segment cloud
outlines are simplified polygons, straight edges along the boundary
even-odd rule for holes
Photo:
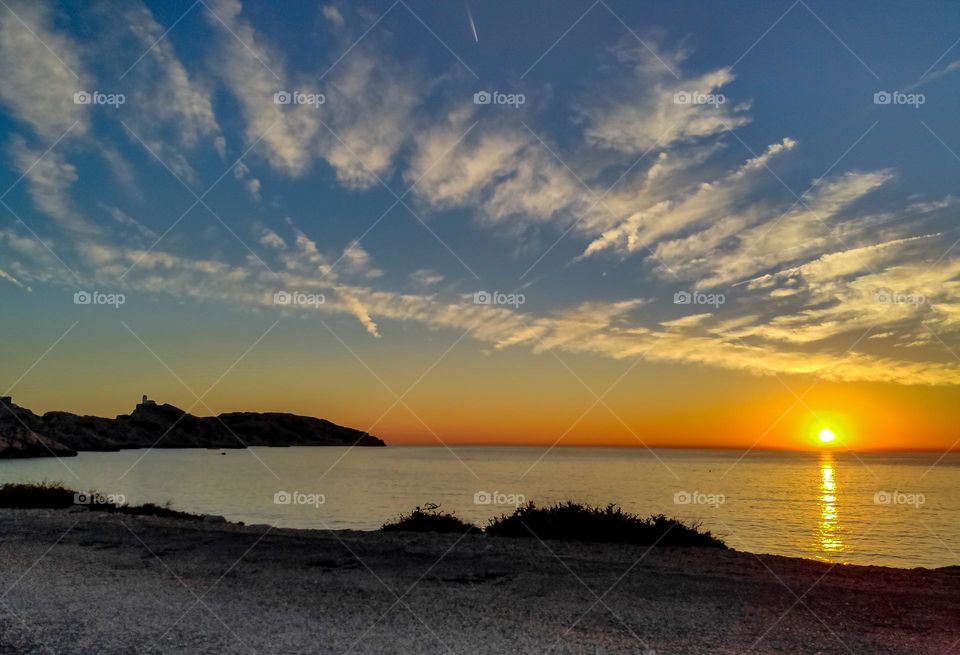
[[[910,204],[905,210],[909,213],[917,213],[922,214],[935,212],[944,209],[954,206],[960,199],[952,194],[949,194],[939,201],[921,201]]]
[[[96,228],[85,220],[74,208],[69,196],[70,187],[79,179],[76,167],[65,160],[64,155],[54,150],[45,153],[30,148],[22,137],[15,136],[7,149],[16,169],[23,175],[28,187],[28,192],[35,206],[42,212],[53,219],[64,228],[76,231],[94,232]]]
[[[259,239],[259,243],[270,248],[277,250],[282,250],[287,247],[285,241],[274,231],[264,228]]]
[[[731,213],[756,186],[757,176],[773,158],[792,150],[797,144],[793,139],[785,138],[779,142],[770,145],[762,154],[749,159],[739,167],[712,181],[689,186],[681,185],[679,191],[673,191],[674,198],[650,198],[653,203],[634,207],[623,221],[607,229],[586,247],[583,256],[591,256],[608,249],[614,249],[627,254],[647,250],[657,241],[664,237],[684,230],[714,224],[708,230],[715,233],[709,245],[702,243],[703,234],[659,247],[656,256],[661,265],[664,259],[673,260],[677,250],[685,243],[704,250],[713,248],[732,231],[733,224],[741,226],[745,219],[734,220],[728,229],[722,228],[724,215]],[[686,261],[694,253],[686,252],[681,255]],[[670,181],[662,182],[662,175],[658,174],[662,184],[669,187]]]
[[[43,242],[25,230],[18,230],[12,228],[0,228],[0,252],[6,273],[24,284],[68,284],[75,280],[57,259],[53,251],[64,252],[69,249],[69,242],[62,243],[53,238],[48,238]]]
[[[211,5],[217,16],[208,16],[210,23],[218,32],[220,54],[216,60],[216,71],[239,102],[246,124],[245,137],[249,145],[260,139],[267,161],[274,168],[293,177],[302,176],[318,158],[324,159],[334,170],[338,181],[349,188],[364,189],[374,185],[391,170],[394,157],[407,137],[412,120],[412,112],[422,95],[417,79],[406,69],[377,51],[370,38],[351,51],[350,57],[338,62],[328,77],[320,79],[321,66],[313,73],[288,74],[282,57],[258,35],[250,23],[240,16],[242,8],[238,0],[220,0]],[[277,92],[323,95],[324,102],[279,104],[273,100]]]
[[[761,221],[737,220],[725,221],[690,238],[683,260],[677,257],[666,263],[690,279],[696,277],[698,288],[710,288],[737,282],[782,265],[805,260],[839,248],[845,248],[856,239],[866,238],[876,226],[870,220],[858,223],[841,221],[842,214],[854,203],[894,179],[893,170],[865,172],[850,172],[822,183],[802,203],[783,213],[766,214]],[[729,245],[719,246],[721,240],[727,241]],[[667,250],[658,248],[658,254]]]
[[[370,188],[391,170],[393,158],[409,134],[413,118],[413,111],[423,94],[421,86],[412,74],[383,56],[371,50],[360,50],[361,46],[349,58],[340,63],[331,76],[327,91],[325,108],[329,109],[329,117],[321,135],[320,150],[326,160],[336,170],[337,180],[349,188]]]
[[[130,53],[132,67],[128,67],[126,59],[116,61],[120,66],[115,72],[125,91],[127,111],[123,115],[124,122],[178,175],[191,183],[197,183],[197,177],[185,153],[205,142],[214,145],[222,136],[213,108],[211,90],[192,76],[177,56],[171,39],[166,37],[166,29],[156,21],[149,9],[143,5],[124,2],[116,4],[108,14],[112,23],[110,32],[121,37],[118,44],[112,42],[110,47],[119,47]]]
[[[679,141],[688,141],[710,136],[747,124],[751,119],[744,113],[750,103],[729,101],[722,93],[723,87],[736,79],[731,69],[721,68],[698,76],[677,78],[673,74],[679,70],[688,53],[682,51],[658,53],[658,58],[644,47],[629,48],[621,46],[613,49],[621,63],[633,65],[633,78],[602,94],[607,100],[589,105],[582,111],[586,138],[591,144],[630,154],[638,154],[653,148],[666,148]],[[669,68],[660,60],[666,60]]]
[[[904,88],[903,91],[908,92],[925,85],[940,78],[951,74],[960,70],[960,60],[954,60],[939,70],[928,72],[916,82]]]
[[[13,284],[21,288],[26,289],[25,285],[18,280],[10,274],[0,268],[0,280],[4,280]]]
[[[77,135],[83,134],[89,126],[86,106],[74,104],[73,97],[75,92],[86,90],[86,76],[81,65],[79,49],[71,38],[54,29],[49,10],[42,2],[10,2],[9,7],[0,12],[0,99],[18,119],[30,125],[36,133],[46,141],[50,142],[60,137],[76,122],[72,132]]]
[[[786,343],[810,343],[849,333],[854,333],[882,327],[888,329],[888,337],[895,337],[902,345],[929,337],[929,329],[952,335],[960,326],[960,284],[956,280],[960,273],[960,259],[935,261],[941,234],[898,239],[839,251],[752,281],[751,287],[761,293],[787,283],[791,284],[791,295],[804,299],[803,307],[796,311],[784,311],[761,324],[739,327],[739,337],[757,336]],[[900,296],[903,301],[884,300],[885,296]]]
[[[441,283],[444,279],[443,275],[431,269],[418,269],[409,276],[411,282],[415,287],[424,288],[432,287]]]
[[[108,215],[119,225],[131,229],[140,236],[155,240],[157,235],[154,231],[148,228],[119,208],[107,206],[100,203],[100,206],[107,211]]]
[[[263,230],[260,242],[269,244],[272,255],[287,263],[272,273],[248,264],[187,257],[160,250],[147,251],[90,237],[74,243],[91,281],[112,285],[133,262],[138,262],[124,281],[128,291],[244,307],[276,310],[271,295],[279,287],[327,294],[327,303],[314,307],[285,307],[282,311],[307,311],[354,316],[371,336],[380,337],[380,320],[412,321],[429,329],[466,330],[475,341],[500,349],[522,347],[538,353],[548,349],[563,353],[585,354],[618,359],[641,357],[653,361],[712,366],[763,375],[803,374],[830,380],[890,382],[902,384],[960,384],[960,366],[914,357],[875,354],[793,338],[822,324],[827,327],[817,337],[821,340],[833,334],[832,327],[842,312],[865,308],[863,294],[879,281],[893,285],[908,281],[930,295],[935,309],[926,315],[940,335],[955,334],[960,327],[959,259],[945,260],[925,274],[918,264],[900,265],[924,239],[888,244],[867,253],[837,254],[837,258],[860,262],[811,264],[803,274],[817,294],[828,294],[838,275],[848,277],[846,296],[837,297],[838,308],[828,313],[766,315],[708,316],[702,312],[653,325],[644,324],[644,310],[655,300],[639,298],[607,302],[591,301],[537,313],[473,304],[472,297],[394,293],[340,280],[311,240],[299,233],[292,247],[270,230]],[[905,335],[900,308],[886,306],[873,314],[892,330],[875,329]],[[864,278],[856,272],[866,270],[866,258],[876,265],[888,261],[883,278]],[[54,283],[71,286],[70,274],[54,269]],[[38,256],[32,271],[41,269],[42,253],[34,242],[25,252]],[[863,317],[847,324],[846,331],[863,326]],[[9,233],[0,233],[0,244],[8,245]],[[860,305],[849,305],[857,290]],[[919,332],[911,342],[921,341]]]
[[[512,235],[526,226],[551,223],[563,231],[573,225],[577,232],[595,238],[587,248],[587,255],[607,249],[643,250],[667,228],[653,227],[665,220],[682,228],[680,212],[662,215],[703,183],[688,177],[690,168],[701,164],[719,148],[714,139],[721,133],[748,122],[746,103],[713,105],[675,104],[673,95],[679,91],[713,93],[733,79],[730,71],[720,70],[697,77],[675,79],[662,63],[647,52],[617,47],[618,70],[629,66],[629,75],[607,83],[620,91],[604,106],[588,105],[580,111],[579,121],[583,126],[583,141],[561,147],[517,122],[484,120],[477,128],[474,109],[453,108],[444,118],[416,134],[406,180],[429,207],[439,211],[460,206],[472,207],[482,223],[506,227]],[[687,210],[700,212],[687,220],[706,220],[710,212],[709,199],[727,198],[729,204],[737,198],[737,189],[723,188],[726,182],[745,188],[769,160],[797,146],[794,140],[786,137],[724,180],[709,186],[699,197],[688,202]],[[620,152],[610,155],[609,150],[629,152],[652,150],[646,163],[635,159],[625,163]],[[686,54],[682,52],[663,55],[678,71]],[[668,117],[671,129],[662,129]],[[619,177],[609,171],[622,170]]]
[[[258,38],[252,26],[240,16],[242,9],[240,0],[219,0],[212,3],[206,13],[208,22],[216,32],[219,51],[216,58],[215,71],[237,99],[246,122],[245,135],[247,143],[251,145],[260,139],[267,160],[272,167],[294,176],[304,173],[312,159],[311,144],[316,138],[320,126],[314,108],[304,105],[279,105],[274,103],[274,94],[281,91],[291,91],[282,73],[280,58]]]
[[[585,225],[592,223],[590,216],[599,216],[604,210],[592,204],[581,183],[528,130],[494,124],[490,127],[471,127],[475,120],[471,112],[454,111],[433,126],[417,133],[410,164],[405,175],[408,184],[413,185],[418,198],[433,210],[444,210],[461,206],[472,207],[480,223],[497,227],[514,234],[526,226],[547,224],[568,225],[579,216]]]
[[[344,19],[340,11],[335,6],[329,5],[324,5],[322,9],[323,16],[332,24],[337,27],[342,27],[344,24]]]
[[[353,274],[368,278],[375,278],[383,275],[383,271],[377,268],[372,265],[372,257],[357,241],[353,241],[344,249],[342,254],[340,268],[349,274]]]
[[[391,41],[372,33],[322,80],[325,62],[287,62],[284,44],[255,29],[238,0],[208,0],[215,16],[203,9],[210,30],[209,69],[186,70],[169,38],[147,49],[164,31],[143,5],[125,5],[100,15],[102,23],[121,27],[115,40],[90,51],[147,53],[129,74],[128,124],[176,170],[193,180],[197,150],[208,145],[222,158],[228,141],[214,111],[212,90],[221,83],[239,107],[240,134],[228,136],[248,147],[263,138],[247,161],[232,168],[236,184],[258,199],[264,165],[288,177],[323,183],[335,178],[342,190],[363,191],[401,174],[422,206],[455,221],[466,208],[479,228],[514,235],[551,230],[565,235],[567,252],[581,253],[566,270],[574,283],[547,292],[536,310],[475,305],[456,281],[429,267],[392,278],[357,241],[318,242],[316,226],[301,231],[291,220],[269,227],[257,221],[250,227],[269,269],[225,249],[200,255],[186,243],[165,242],[148,251],[144,242],[155,234],[139,220],[141,209],[102,204],[102,230],[93,230],[70,199],[80,177],[74,154],[96,144],[118,180],[137,196],[128,160],[75,105],[56,100],[73,77],[4,14],[0,26],[0,54],[17,52],[18,67],[0,59],[0,73],[12,89],[24,87],[19,61],[29,62],[45,85],[16,97],[0,88],[0,100],[41,138],[15,136],[5,147],[34,205],[57,223],[43,240],[93,284],[119,286],[132,293],[267,311],[316,313],[352,317],[372,337],[386,336],[392,321],[416,324],[421,329],[466,331],[484,349],[521,349],[716,367],[762,375],[803,374],[823,379],[911,384],[960,384],[960,367],[946,359],[931,330],[951,344],[960,333],[960,270],[957,258],[940,253],[957,235],[929,226],[955,209],[955,198],[909,197],[904,203],[876,198],[896,180],[895,170],[855,170],[816,180],[801,202],[780,186],[772,171],[801,155],[798,139],[782,137],[748,158],[725,133],[751,121],[749,102],[732,98],[705,104],[674,102],[677,93],[721,94],[731,87],[733,72],[723,68],[688,74],[685,51],[659,53],[680,80],[649,53],[616,47],[607,102],[583,99],[561,135],[531,107],[521,113],[479,114],[466,94],[445,96],[442,112],[429,94],[440,85],[424,78]],[[37,238],[13,226],[0,228],[1,279],[21,287],[37,283],[72,289],[76,281]],[[55,32],[45,11],[24,4],[24,14],[85,77],[71,40]],[[726,293],[728,304],[712,308],[672,306],[673,287]],[[278,288],[323,293],[328,301],[319,306],[276,308],[271,297]],[[79,116],[78,135],[63,152],[36,145],[56,136]],[[322,105],[276,104],[275,92],[324,93]],[[876,302],[878,288],[924,296],[920,306]],[[333,39],[353,42],[338,10],[323,8]],[[597,288],[575,276],[601,266],[612,273],[598,300]]]
[[[346,306],[349,312],[357,318],[371,336],[377,338],[381,337],[378,327],[371,317],[368,308],[360,301],[356,295],[341,287],[338,291]]]
[[[254,199],[259,201],[261,198],[260,192],[262,186],[259,178],[251,177],[244,182],[244,187],[248,194]],[[250,170],[248,166],[239,160],[232,168],[234,178],[239,181],[242,181],[249,176]]]
[[[417,184],[416,189],[419,196],[435,208],[442,209],[480,201],[480,192],[490,184],[508,175],[516,169],[524,151],[531,144],[531,137],[523,135],[516,130],[506,131],[484,130],[463,140],[474,120],[474,114],[457,111],[435,126],[418,133],[410,165],[405,174],[408,184]]]
[[[908,263],[937,258],[929,248],[933,237],[913,236],[903,214],[930,213],[950,208],[950,198],[877,213],[857,213],[858,203],[896,179],[894,170],[853,171],[814,181],[802,201],[783,189],[771,167],[798,149],[798,140],[787,136],[731,168],[717,172],[716,158],[727,150],[721,140],[726,129],[748,122],[747,105],[681,106],[667,130],[664,116],[674,111],[673,92],[720,93],[733,77],[726,69],[676,81],[655,60],[631,53],[636,66],[633,79],[651,80],[605,105],[584,109],[585,147],[553,148],[580,176],[579,181],[528,131],[506,123],[486,122],[464,135],[475,119],[472,110],[457,109],[417,136],[406,179],[431,210],[471,207],[481,224],[519,226],[550,223],[588,238],[582,259],[610,252],[626,257],[639,252],[655,277],[637,281],[647,289],[680,279],[692,290],[724,290],[731,300],[730,307],[654,323],[629,317],[633,300],[577,307],[572,315],[540,317],[516,326],[498,314],[504,329],[476,337],[500,348],[526,345],[538,351],[546,342],[557,348],[619,358],[637,356],[649,348],[652,359],[724,367],[759,374],[812,374],[826,379],[955,384],[958,378],[953,366],[890,356],[835,350],[832,340],[849,338],[848,345],[871,326],[895,336],[902,347],[931,344],[921,319],[950,335],[957,331],[957,288],[952,267],[944,262],[928,279]],[[872,297],[878,284],[905,290],[912,275],[923,293],[936,300],[935,310],[917,312],[905,307],[878,306]],[[596,149],[632,153],[648,148],[658,151],[639,166],[598,155]],[[617,184],[611,192],[600,180],[603,169]],[[678,70],[682,56],[670,61]]]
[[[105,139],[100,144],[99,152],[107,162],[114,177],[128,194],[136,198],[140,198],[141,194],[134,171],[133,167],[124,155],[116,148],[108,144]]]

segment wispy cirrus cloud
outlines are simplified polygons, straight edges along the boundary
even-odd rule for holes
[[[126,4],[97,23],[123,28],[112,48],[143,57],[123,78],[135,112],[123,119],[172,168],[191,183],[204,175],[202,148],[255,147],[226,179],[255,210],[227,218],[256,255],[212,248],[200,255],[186,240],[156,240],[137,209],[106,202],[99,206],[108,222],[95,225],[76,208],[73,196],[83,175],[75,162],[102,142],[102,155],[119,181],[133,166],[121,143],[102,133],[105,120],[72,104],[73,76],[4,14],[0,28],[0,52],[24,51],[44,89],[27,89],[23,70],[0,60],[0,75],[11,84],[0,98],[31,135],[10,138],[6,152],[36,209],[55,220],[43,240],[93,284],[119,286],[145,294],[271,311],[340,315],[371,337],[390,338],[391,321],[409,322],[424,330],[465,330],[476,342],[496,349],[554,350],[617,359],[638,357],[693,366],[710,366],[759,374],[799,374],[834,380],[960,385],[960,367],[934,352],[928,327],[948,339],[960,333],[957,257],[944,253],[943,230],[928,229],[926,221],[957,211],[952,198],[891,200],[898,177],[894,168],[842,169],[814,181],[800,202],[772,173],[803,153],[801,137],[777,134],[750,154],[728,133],[754,120],[749,99],[724,96],[724,102],[683,102],[677,94],[725,95],[736,80],[727,66],[694,71],[686,51],[657,48],[679,79],[643,50],[621,47],[612,50],[604,99],[588,84],[560,123],[555,115],[545,119],[536,104],[515,113],[481,113],[454,74],[438,81],[404,58],[404,50],[373,32],[323,77],[335,54],[296,64],[283,41],[256,27],[252,13],[237,0],[217,0],[197,9],[211,35],[202,63],[188,65],[148,8]],[[321,219],[300,230],[263,187],[277,178],[343,194],[351,204],[392,176],[415,186],[410,197],[437,221],[453,222],[472,215],[478,240],[528,247],[531,232],[564,235],[571,279],[588,267],[606,266],[611,274],[600,301],[596,286],[571,284],[535,310],[476,305],[465,282],[431,261],[397,272],[395,260],[355,234],[330,230]],[[21,289],[41,284],[68,289],[77,281],[36,238],[14,225],[0,228],[1,278]],[[24,15],[85,80],[93,78],[72,41],[55,30],[49,13],[25,5]],[[728,302],[710,309],[673,307],[669,298],[677,288],[725,293]],[[328,6],[318,24],[347,47],[358,34],[349,17]],[[272,297],[278,288],[323,293],[327,301],[317,306],[277,308]],[[876,302],[880,287],[924,296],[923,306]],[[278,91],[324,94],[323,104],[279,104],[273,99]],[[40,158],[48,142],[76,120],[79,139]],[[457,88],[433,103],[424,101],[441,81]],[[239,108],[228,120],[216,113],[232,102]],[[130,176],[123,186],[134,192],[140,179]],[[227,91],[225,102],[214,102],[219,88]],[[885,191],[881,207],[870,205]]]
[[[221,0],[211,3],[210,25],[218,32],[219,55],[214,69],[240,103],[246,124],[245,139],[250,145],[261,139],[266,158],[272,167],[292,176],[302,176],[316,160],[323,159],[334,169],[338,181],[349,188],[366,189],[378,183],[377,178],[388,174],[396,154],[407,136],[414,110],[422,95],[419,82],[412,73],[378,53],[372,37],[359,45],[324,78],[319,69],[310,73],[290,73],[278,46],[267,42],[243,16],[240,0]],[[323,97],[323,101],[310,104],[278,104],[273,98],[278,92],[311,94]]]
[[[812,281],[807,292],[818,297],[818,303],[829,297],[833,304],[821,309],[772,315],[754,304],[759,313],[696,313],[674,320],[652,323],[643,316],[656,299],[638,298],[616,301],[591,301],[537,313],[472,303],[472,294],[405,293],[370,287],[369,278],[358,271],[346,277],[330,269],[334,253],[323,255],[312,240],[301,233],[290,243],[269,230],[260,237],[274,253],[275,271],[216,259],[197,259],[160,250],[147,251],[89,239],[77,245],[85,276],[94,283],[111,284],[134,262],[138,263],[123,285],[130,291],[265,310],[353,316],[371,336],[381,337],[380,320],[415,323],[429,330],[451,329],[467,333],[478,342],[500,349],[523,347],[539,353],[546,349],[618,359],[641,357],[654,361],[719,367],[761,375],[807,375],[835,381],[868,381],[904,384],[960,384],[960,367],[927,357],[873,353],[832,344],[827,339],[842,333],[865,337],[868,328],[881,335],[886,328],[903,340],[910,334],[922,339],[915,308],[876,304],[874,284],[918,283],[921,271],[893,267],[880,277],[857,276],[867,265],[839,265],[850,280],[844,288],[836,286],[835,275],[817,270],[835,264],[811,265],[802,273]],[[927,285],[918,288],[931,293],[924,315],[943,334],[956,329],[960,311],[956,279],[960,272],[955,258],[942,267],[925,273]],[[276,306],[272,296],[279,288],[326,294],[326,302],[317,306]],[[22,284],[38,281],[70,287],[73,282],[66,271],[51,269],[38,276],[21,260],[17,267],[26,273],[17,280]],[[43,252],[33,247],[21,254],[42,260]],[[753,294],[742,299],[746,305],[762,296]],[[853,253],[842,256],[857,260],[864,255]],[[901,244],[889,244],[885,249],[896,250]],[[883,258],[871,257],[874,265]]]
[[[611,51],[619,61],[632,69],[632,75],[613,83],[613,88],[605,92],[603,100],[589,102],[582,111],[586,138],[591,144],[629,154],[640,154],[652,148],[667,148],[675,143],[713,136],[749,123],[751,119],[747,112],[750,106],[748,101],[728,99],[721,91],[736,78],[730,68],[721,68],[698,75],[675,78],[675,71],[680,70],[690,53],[682,49],[671,52],[663,50],[655,56],[644,47],[633,44],[628,46],[621,44]]]
[[[55,151],[46,153],[30,147],[22,137],[14,137],[8,148],[8,154],[27,186],[29,196],[38,209],[66,229],[90,232],[98,229],[84,219],[75,208],[70,196],[70,189],[79,178],[76,166],[68,162],[63,154]]]
[[[121,2],[100,10],[108,30],[117,37],[107,47],[126,53],[122,58],[101,56],[98,61],[110,63],[104,70],[104,86],[112,85],[125,94],[127,103],[134,111],[124,113],[123,119],[135,134],[134,139],[143,139],[147,146],[180,176],[190,183],[197,183],[198,176],[189,162],[189,155],[202,141],[216,149],[223,158],[225,142],[213,108],[211,83],[198,81],[196,74],[191,74],[179,58],[172,41],[147,7],[137,3]]]
[[[75,134],[83,134],[90,126],[84,107],[73,104],[73,93],[84,89],[87,76],[81,60],[81,48],[73,39],[54,27],[51,9],[45,3],[11,1],[0,15],[0,99],[17,119],[29,125],[36,134],[48,144],[60,137],[72,126]]]
[[[683,185],[673,193],[673,197],[650,197],[652,204],[633,208],[628,216],[591,241],[584,251],[584,256],[591,256],[609,248],[627,254],[646,251],[664,238],[685,230],[702,229],[709,223],[714,224],[710,229],[715,233],[722,229],[716,226],[721,224],[725,215],[739,212],[739,220],[734,219],[732,224],[705,245],[700,239],[701,235],[689,241],[704,249],[711,249],[750,219],[748,215],[757,211],[758,207],[746,207],[744,202],[754,190],[760,177],[766,175],[764,168],[772,159],[793,149],[797,144],[793,139],[785,138],[780,142],[770,145],[763,154],[749,159],[739,167],[717,179],[688,186]],[[671,245],[666,245],[662,251],[658,247],[656,257],[670,256]],[[689,261],[695,253],[684,253],[679,259]],[[660,174],[656,178],[664,182]]]

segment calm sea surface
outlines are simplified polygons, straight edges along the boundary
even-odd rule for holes
[[[529,448],[472,447],[449,450],[443,447],[327,448],[254,448],[247,450],[138,450],[115,453],[86,453],[60,461],[50,458],[0,462],[0,482],[56,480],[75,488],[124,495],[127,503],[170,502],[175,509],[222,515],[228,519],[290,527],[370,530],[420,504],[435,503],[481,525],[492,516],[512,511],[511,503],[523,498],[541,503],[571,499],[595,504],[618,503],[627,510],[644,515],[657,513],[700,522],[736,549],[841,562],[903,567],[960,565],[960,455],[912,454],[791,453],[587,448]]]

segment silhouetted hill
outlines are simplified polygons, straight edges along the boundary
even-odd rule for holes
[[[385,446],[383,441],[364,432],[335,424],[327,420],[284,413],[226,413],[213,417],[196,417],[170,404],[157,404],[145,398],[130,415],[121,415],[113,419],[55,411],[39,416],[28,409],[15,405],[9,397],[0,398],[0,458],[51,456],[71,456],[80,451],[113,451],[132,448],[241,448],[249,446]]]

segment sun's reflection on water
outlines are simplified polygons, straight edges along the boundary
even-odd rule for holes
[[[838,510],[838,486],[835,473],[835,462],[833,453],[825,452],[821,454],[820,465],[820,480],[818,501],[819,505],[819,519],[817,527],[817,537],[818,559],[829,561],[836,561],[845,548],[842,538]]]

